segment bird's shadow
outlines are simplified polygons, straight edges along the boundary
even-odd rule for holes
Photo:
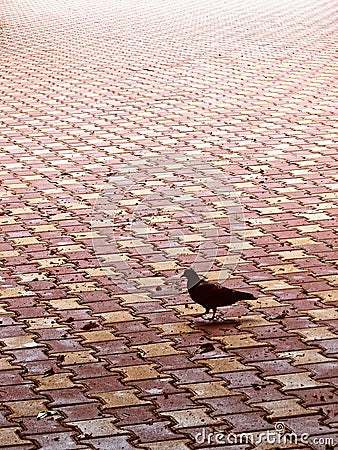
[[[208,319],[198,318],[200,319],[195,321],[195,326],[202,328],[206,327],[207,328],[213,327],[217,326],[217,327],[229,325],[237,325],[240,323],[239,320],[233,319],[222,318]]]

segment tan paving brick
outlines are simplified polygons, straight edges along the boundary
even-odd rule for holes
[[[239,358],[233,357],[226,357],[222,358],[218,357],[216,358],[208,358],[199,360],[200,363],[207,365],[211,369],[210,373],[216,374],[226,372],[232,372],[246,370],[250,370],[251,367],[246,366],[240,362]]]
[[[10,357],[1,357],[0,360],[0,371],[4,371],[16,369],[20,368],[21,367],[14,364],[16,363],[12,363],[12,358]]]
[[[272,214],[276,214],[283,213],[283,210],[281,208],[277,207],[267,207],[265,208],[257,208],[260,213],[261,214],[265,215],[265,214],[269,215]]]
[[[131,281],[136,283],[140,285],[140,287],[147,287],[145,288],[161,286],[164,284],[164,278],[162,277],[145,277],[141,279],[135,278],[136,279],[131,279]]]
[[[196,408],[192,409],[187,409],[180,411],[161,412],[160,415],[164,416],[168,416],[172,417],[175,423],[174,428],[180,429],[181,428],[198,427],[212,425],[219,425],[223,422],[219,419],[213,419],[208,413],[207,408]]]
[[[64,252],[65,254],[70,253],[81,252],[85,250],[85,249],[86,248],[79,244],[74,244],[70,245],[67,245],[63,246],[58,249],[59,253],[63,254]]]
[[[268,266],[268,269],[272,271],[274,275],[282,275],[287,273],[291,273],[304,272],[294,264],[283,264],[285,265],[280,265]]]
[[[198,330],[192,328],[188,322],[181,322],[177,323],[169,323],[158,325],[154,325],[154,327],[158,328],[164,336],[171,335],[178,335],[185,334],[198,333]]]
[[[288,203],[292,202],[293,201],[286,196],[279,196],[275,197],[265,198],[264,200],[271,204]]]
[[[239,348],[246,348],[253,347],[264,346],[267,344],[266,343],[254,339],[250,333],[239,333],[241,334],[224,336],[222,337],[217,337],[213,339],[220,341],[223,345],[224,344],[226,348],[232,349]]]
[[[57,358],[62,358],[60,364],[63,365],[83,364],[97,361],[97,358],[93,355],[93,351],[91,350],[82,350],[84,351],[71,352],[57,353],[53,353],[52,355]]]
[[[223,381],[213,381],[215,382],[197,383],[189,383],[184,385],[185,388],[190,390],[194,394],[194,398],[199,399],[210,398],[214,398],[234,395],[238,395],[238,392],[228,389]]]
[[[4,402],[4,405],[10,409],[11,413],[10,418],[37,416],[41,412],[47,411],[47,400],[42,399],[33,399],[31,400],[24,400],[12,402]]]
[[[305,251],[301,250],[282,250],[284,251],[276,252],[271,252],[274,254],[279,255],[282,259],[283,260],[288,260],[297,259],[308,258],[309,256]]]
[[[44,225],[31,225],[30,228],[31,228],[35,231],[34,232],[38,233],[52,231],[57,231],[58,229],[55,225],[51,224],[52,225],[46,224],[42,224]]]
[[[140,365],[121,367],[117,370],[122,372],[123,376],[124,374],[123,382],[127,382],[133,380],[156,379],[163,377],[166,377],[166,375],[161,373],[156,370],[157,366],[153,364],[144,364]]]
[[[22,430],[18,427],[3,427],[5,428],[0,428],[0,445],[4,448],[12,446],[12,447],[16,447],[20,448],[20,446],[27,444],[33,445],[31,444],[33,443],[29,440],[20,438],[17,432]]]
[[[252,315],[247,315],[239,320],[239,324],[238,328],[241,329],[256,327],[267,326],[271,326],[277,322],[275,322],[266,320],[264,316],[260,314],[256,314]]]
[[[102,318],[106,323],[123,322],[133,321],[135,320],[139,320],[139,319],[135,317],[128,311],[113,311],[111,312],[96,314],[97,316]]]
[[[6,307],[8,305],[4,304],[0,304],[0,316],[3,315],[11,314],[10,311],[8,311]]]
[[[249,219],[250,224],[254,226],[257,225],[266,225],[273,224],[274,222],[272,219],[268,218],[259,218],[255,219]]]
[[[214,270],[208,274],[208,281],[213,282],[219,282],[219,280],[227,279],[228,278],[230,273],[229,272],[228,270]]]
[[[322,299],[324,303],[329,303],[333,302],[333,303],[337,302],[338,298],[338,290],[332,289],[333,290],[325,291],[318,291],[314,294],[317,296]]]
[[[3,258],[8,258],[16,256],[20,256],[20,252],[16,250],[7,250],[9,251],[4,251],[0,252],[0,257]]]
[[[283,280],[271,280],[273,281],[268,281],[256,282],[254,283],[261,287],[263,291],[272,291],[279,290],[292,289],[296,286],[290,284]]]
[[[170,258],[178,258],[183,255],[187,256],[188,254],[193,255],[193,252],[188,248],[190,247],[186,246],[182,245],[181,247],[166,248],[163,250],[167,257]]]
[[[79,299],[77,298],[65,298],[67,299],[62,299],[52,300],[48,301],[48,305],[49,303],[54,309],[59,310],[83,309],[83,305],[79,303]]]
[[[156,356],[175,355],[177,355],[184,352],[175,349],[172,342],[162,342],[164,341],[157,343],[153,343],[135,346],[134,348],[137,348],[144,356],[148,358]]]
[[[162,261],[164,262],[153,263],[149,263],[150,266],[156,271],[174,270],[183,269],[175,262],[170,262]]]
[[[18,245],[20,246],[37,244],[41,242],[40,241],[38,238],[32,237],[26,237],[22,238],[16,238],[11,241],[13,241],[13,245]]]
[[[310,225],[298,226],[295,228],[301,232],[307,233],[319,231],[323,231],[323,228],[318,224],[308,224]]]
[[[42,268],[48,268],[58,266],[60,266],[66,263],[66,261],[64,258],[60,257],[54,257],[50,258],[46,258],[37,260],[37,264]]]
[[[89,292],[94,291],[98,289],[98,285],[94,282],[83,282],[81,283],[73,283],[65,284],[64,287],[72,293],[87,292]]]
[[[82,432],[82,437],[88,436],[89,437],[112,436],[126,433],[119,429],[114,425],[116,419],[109,417],[107,418],[98,418],[87,420],[68,422],[68,424],[76,427]]]
[[[191,303],[188,307],[187,304],[185,304],[172,306],[168,306],[168,308],[172,309],[178,312],[180,316],[191,315],[201,314],[205,313],[205,308],[197,304]]]
[[[225,264],[234,264],[236,265],[242,263],[243,263],[247,262],[238,255],[233,255],[229,254],[225,256],[220,256],[215,258],[215,263],[224,265]],[[230,274],[228,273],[228,275],[232,275]],[[208,276],[209,278],[209,273]]]
[[[21,208],[15,208],[11,209],[12,214],[18,215],[22,215],[27,214],[34,213],[34,210],[28,207],[25,207]]]
[[[130,240],[118,241],[117,244],[118,246],[121,250],[130,248],[134,248],[143,247],[147,245],[147,243],[142,241],[141,239],[132,239],[134,240]]]
[[[119,294],[116,298],[120,299],[123,301],[120,303],[125,304],[138,303],[147,302],[145,303],[152,302],[156,302],[157,300],[145,294]]]
[[[104,409],[111,408],[115,408],[131,406],[144,405],[149,404],[149,401],[141,400],[137,395],[137,391],[133,389],[126,389],[121,391],[101,392],[95,393],[95,397],[98,397],[104,404]]]
[[[80,331],[79,336],[86,342],[84,343],[101,342],[117,340],[120,340],[120,338],[116,336],[109,330],[100,330],[94,331]]]
[[[36,337],[37,336],[25,334],[27,335],[24,335],[16,336],[4,338],[0,338],[0,342],[4,345],[4,350],[7,350],[23,348],[33,348],[38,346],[42,344],[40,344],[35,341]]]
[[[282,358],[292,358],[292,365],[298,365],[318,363],[325,362],[334,361],[334,358],[329,358],[323,355],[320,350],[314,349],[307,350],[303,350],[293,351],[281,352],[277,355]]]
[[[107,271],[101,268],[87,268],[83,270],[90,276],[95,277],[103,277],[107,275]],[[88,237],[90,237],[89,235]]]
[[[307,310],[306,309],[306,314],[310,315],[312,317],[317,321],[326,320],[326,321],[338,319],[338,309],[336,308],[321,308],[323,309]]]
[[[0,224],[7,224],[7,225],[11,224],[15,224],[17,221],[15,218],[11,217],[1,217],[0,220]]]
[[[17,275],[19,279],[23,282],[36,281],[48,281],[49,279],[47,275],[42,273],[34,272],[35,273],[31,273],[19,274]]]
[[[272,379],[277,381],[282,384],[281,391],[286,391],[294,389],[304,389],[314,387],[322,387],[326,384],[314,380],[311,376],[311,372],[301,372],[297,373],[282,374],[280,375],[267,376],[266,379]]]
[[[299,334],[306,342],[322,340],[327,339],[336,339],[337,335],[332,332],[328,326],[321,326],[317,327],[309,328],[305,329],[301,329],[293,330],[295,332]]]
[[[23,288],[19,287],[20,288],[10,288],[0,289],[0,298],[4,299],[9,298],[25,296],[34,294],[32,292]]]
[[[293,246],[302,246],[315,245],[319,243],[317,242],[312,239],[307,237],[302,237],[304,238],[300,238],[286,239],[287,243],[288,242]]]
[[[258,299],[254,300],[248,300],[244,301],[250,306],[250,309],[253,309],[270,308],[283,306],[286,307],[290,306],[286,303],[282,303],[273,297],[266,296],[268,297],[259,297]]]
[[[310,221],[314,221],[329,220],[331,219],[331,216],[325,213],[304,213],[303,216],[307,218],[306,219]]]
[[[71,373],[59,373],[44,377],[43,375],[35,376],[30,376],[29,378],[36,383],[37,387],[36,390],[38,391],[58,389],[62,389],[75,387],[77,385],[70,378],[74,375]]]
[[[58,328],[62,328],[63,326],[64,325],[60,325],[57,321],[58,317],[54,316],[50,316],[52,317],[39,317],[30,319],[26,319],[26,321],[28,325],[28,329],[30,330],[41,329]]]
[[[334,286],[338,286],[338,275],[330,275],[326,276],[322,276],[321,278],[325,279],[325,280],[329,281],[330,284]]]
[[[251,405],[260,407],[268,412],[268,417],[273,419],[286,418],[296,416],[305,416],[315,414],[318,412],[314,409],[306,409],[300,404],[300,400],[294,399],[289,399],[287,400],[268,401],[255,403]]]

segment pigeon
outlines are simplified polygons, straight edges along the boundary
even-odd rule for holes
[[[255,298],[251,293],[233,290],[234,289],[227,288],[217,283],[214,283],[202,280],[192,268],[190,268],[185,270],[181,277],[187,277],[187,288],[191,298],[194,302],[203,306],[206,310],[204,314],[208,314],[211,308],[213,313],[211,320],[215,318],[217,307],[232,305],[238,301],[243,300],[254,300]]]

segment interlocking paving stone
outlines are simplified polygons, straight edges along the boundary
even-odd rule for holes
[[[336,114],[336,0],[257,1],[187,0],[119,2],[115,0],[31,1],[5,0],[2,5],[0,32],[2,59],[0,83],[2,106],[0,128],[0,446],[9,450],[133,449],[142,448],[151,450],[215,448],[270,450],[278,446],[257,438],[280,422],[289,432],[310,434],[307,443],[282,443],[281,448],[327,450],[337,445],[337,377],[338,301],[337,234],[338,196]],[[192,302],[185,290],[166,295],[162,289],[170,279],[175,286],[183,269],[192,264],[203,273],[208,261],[207,277],[252,293],[258,298],[220,309],[220,320],[214,323],[195,316],[205,310]],[[251,433],[256,443],[201,441],[202,432]],[[100,212],[100,201],[106,197],[116,208],[114,220]]]
[[[125,390],[118,391],[96,392],[93,396],[97,397],[104,402],[104,408],[111,408],[137,405],[144,404],[149,404],[149,401],[141,400],[137,395],[137,391],[134,389],[123,389]]]
[[[73,425],[80,429],[82,433],[79,438],[86,436],[84,435],[89,435],[93,438],[103,436],[113,436],[117,434],[125,434],[114,425],[114,420],[111,418],[98,418],[96,419],[85,420],[73,422],[69,422],[70,425]]]
[[[302,407],[299,400],[291,399],[287,399],[289,400],[284,400],[268,401],[260,403],[254,403],[253,406],[260,406],[268,412],[270,417],[277,418],[289,417],[294,415],[298,416],[310,414],[314,414],[319,411],[313,410],[308,410]]]

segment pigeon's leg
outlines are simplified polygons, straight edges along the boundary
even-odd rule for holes
[[[210,320],[214,320],[215,318],[217,307],[214,307],[213,310],[213,314]]]
[[[207,316],[205,315],[209,314],[210,309],[208,308],[206,308],[205,312],[200,315],[203,316]]]

